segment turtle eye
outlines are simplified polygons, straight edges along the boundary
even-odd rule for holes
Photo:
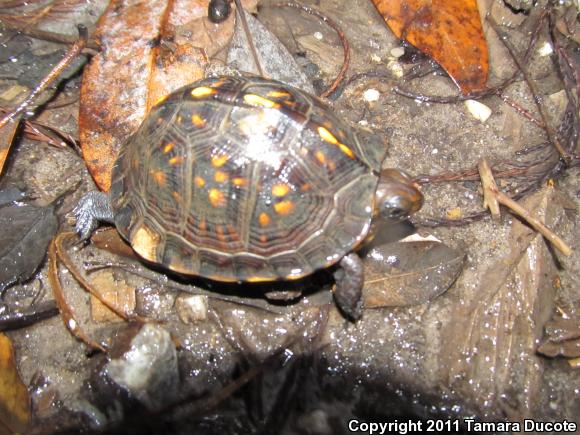
[[[394,219],[398,219],[404,217],[406,213],[404,209],[396,207],[395,208],[389,209],[388,212],[389,218]]]
[[[409,209],[403,198],[399,197],[395,197],[387,201],[383,204],[383,208],[381,212],[381,216],[385,219],[396,221],[404,220],[409,214]]]

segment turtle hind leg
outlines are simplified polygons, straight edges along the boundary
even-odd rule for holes
[[[357,254],[351,253],[344,257],[340,262],[340,267],[334,274],[336,282],[336,287],[334,291],[334,296],[336,303],[342,312],[351,320],[355,321],[361,318],[363,310],[363,305],[362,292],[364,281],[364,270],[362,261]]]
[[[85,194],[81,199],[73,211],[76,221],[75,228],[77,232],[82,240],[87,240],[97,227],[99,222],[103,222],[114,223],[114,213],[110,203],[109,195],[103,192],[93,191]]]

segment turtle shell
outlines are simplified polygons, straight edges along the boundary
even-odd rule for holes
[[[196,275],[220,281],[264,281],[299,278],[334,264],[363,241],[369,231],[378,176],[385,151],[359,142],[355,134],[322,101],[295,88],[270,79],[222,76],[199,81],[178,90],[156,105],[136,133],[124,144],[114,167],[111,194],[117,229],[142,257],[179,273]]]

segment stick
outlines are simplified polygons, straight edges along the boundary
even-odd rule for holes
[[[483,187],[483,194],[484,198],[483,207],[489,209],[493,220],[496,222],[501,218],[500,210],[496,195],[499,191],[498,187],[494,179],[493,174],[486,159],[482,158],[479,162],[478,167]]]
[[[498,203],[507,207],[511,211],[523,219],[531,226],[549,241],[561,252],[568,257],[572,253],[571,248],[560,238],[552,231],[541,222],[533,216],[524,208],[511,198],[500,191],[495,183],[489,166],[485,158],[480,161],[479,166],[483,187],[484,185],[484,207],[489,208],[493,215],[492,208],[496,207]],[[499,210],[496,211],[499,215]]]

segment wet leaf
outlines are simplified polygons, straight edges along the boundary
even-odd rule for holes
[[[5,429],[11,433],[23,433],[27,425],[30,418],[30,402],[26,386],[21,381],[17,371],[12,343],[8,337],[0,333],[0,425],[3,434]]]
[[[0,292],[15,283],[24,281],[31,277],[45,257],[48,245],[57,230],[57,222],[53,205],[42,207],[30,205],[21,206],[11,205],[0,208]]]
[[[95,232],[91,237],[91,243],[100,249],[105,250],[114,254],[133,259],[139,259],[131,247],[124,239],[123,240],[115,228],[107,228]]]
[[[486,84],[489,66],[487,45],[484,36],[476,0],[412,0],[408,1],[398,0],[372,0],[387,24],[396,36],[407,41],[437,61],[447,72],[464,94],[484,89]]]
[[[0,129],[0,176],[2,176],[5,165],[7,159],[19,125],[19,121],[10,121]]]
[[[509,403],[511,416],[515,419],[531,418],[537,411],[538,390],[542,387],[542,373],[536,350],[537,342],[541,338],[543,326],[550,317],[554,307],[555,279],[558,275],[558,270],[551,251],[540,234],[515,219],[505,246],[509,251],[480,273],[478,289],[460,289],[469,296],[460,303],[455,304],[449,316],[450,320],[441,334],[454,339],[444,340],[439,356],[442,367],[449,367],[448,379],[453,380],[452,388],[477,399],[481,412],[493,411]],[[556,228],[565,222],[565,210],[574,204],[551,188],[546,188],[523,200],[522,205],[547,225]]]
[[[440,242],[428,240],[429,241],[414,241],[383,244],[372,248],[366,255],[364,259],[365,273],[365,284],[364,291],[365,307],[405,306],[425,303],[440,295],[450,287],[460,274],[463,267],[465,257],[463,253],[457,251]]]
[[[111,304],[115,305],[119,310],[128,314],[133,312],[136,304],[135,289],[127,285],[124,281],[117,279],[110,270],[104,270],[93,273],[90,280],[96,290],[100,293],[100,297],[104,299]],[[96,297],[91,294],[91,309],[92,319],[97,322],[110,322],[120,321],[124,320],[108,308]]]
[[[136,3],[125,0],[113,0],[99,20],[96,35],[103,49],[98,55],[94,56],[83,77],[79,123],[82,151],[90,172],[100,189],[107,191],[110,186],[111,170],[119,147],[138,127],[151,107],[161,98],[180,87],[202,78],[207,60],[223,49],[233,33],[234,23],[234,14],[220,24],[213,24],[207,18],[208,0],[185,0],[178,2],[166,0],[149,0]],[[249,0],[243,3],[248,7],[256,4],[255,0]]]
[[[580,319],[575,312],[571,316],[563,317],[559,315],[546,324],[545,328],[545,336],[542,343],[538,348],[538,353],[551,357],[562,356],[566,358],[580,358]]]
[[[255,18],[251,14],[245,13],[248,26],[262,71],[258,69],[240,19],[237,21],[235,30],[228,53],[228,66],[241,71],[257,75],[264,75],[294,86],[313,94],[315,93],[312,84],[286,47],[281,43],[277,37]]]

